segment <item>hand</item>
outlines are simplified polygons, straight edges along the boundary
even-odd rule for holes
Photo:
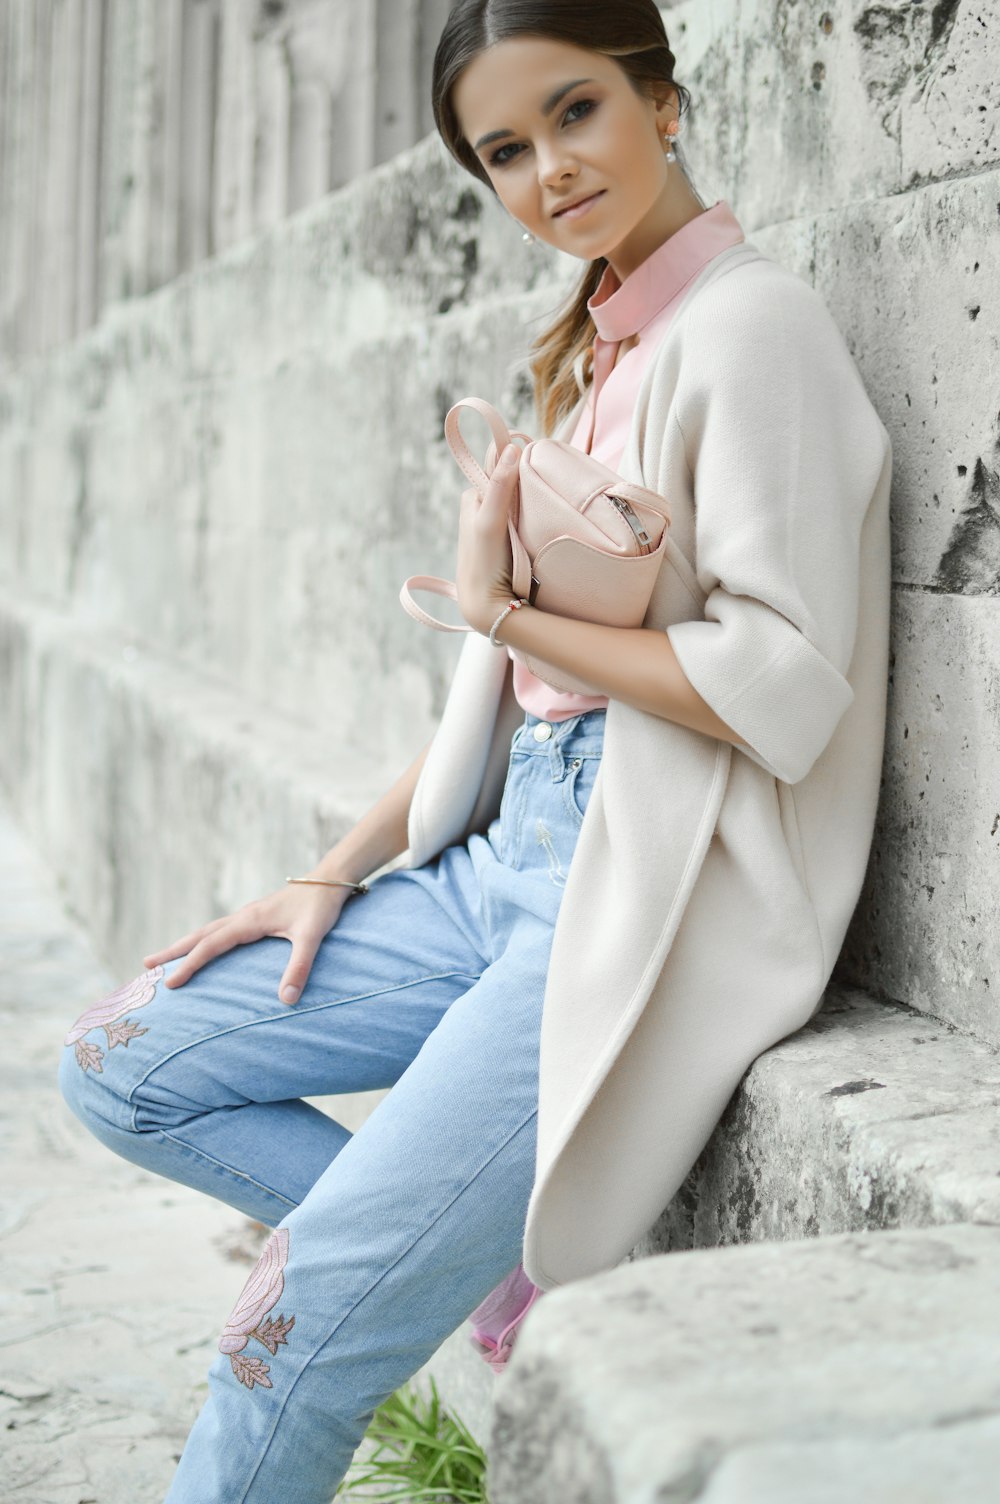
[[[239,945],[272,935],[292,941],[292,952],[278,988],[279,1000],[292,1004],[297,1001],[306,982],[322,940],[338,919],[345,900],[351,895],[351,889],[288,885],[265,897],[246,904],[235,913],[209,922],[174,942],[167,948],[142,958],[147,968],[181,956],[186,957],[182,965],[174,969],[163,985],[169,988],[179,987],[211,959]],[[294,995],[284,995],[287,987],[294,989]]]
[[[462,493],[456,582],[459,608],[468,624],[485,635],[513,595],[512,570],[513,565],[508,523],[511,505],[517,486],[519,450],[513,442],[505,447],[491,476],[484,497],[471,487]]]

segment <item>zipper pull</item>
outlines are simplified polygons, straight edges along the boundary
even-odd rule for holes
[[[641,521],[629,502],[624,498],[610,494],[608,498],[624,518],[632,530],[639,543],[647,550],[652,547],[652,540],[646,531]]]

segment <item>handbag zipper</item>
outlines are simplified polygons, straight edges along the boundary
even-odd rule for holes
[[[632,530],[644,553],[648,553],[652,547],[652,540],[643,525],[637,514],[626,499],[609,493],[608,499],[622,515]]]

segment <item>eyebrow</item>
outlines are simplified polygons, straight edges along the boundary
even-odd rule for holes
[[[550,115],[565,95],[579,85],[596,81],[588,78],[582,78],[574,80],[559,87],[542,105],[541,112],[544,116]],[[504,138],[516,134],[508,128],[502,128],[484,135],[475,145],[474,150],[479,151],[485,146]]]

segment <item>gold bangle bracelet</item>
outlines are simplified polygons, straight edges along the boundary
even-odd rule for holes
[[[332,886],[342,886],[347,887],[358,893],[366,893],[370,890],[366,883],[356,883],[338,880],[330,880],[289,877],[286,877],[286,883],[299,883]]]

